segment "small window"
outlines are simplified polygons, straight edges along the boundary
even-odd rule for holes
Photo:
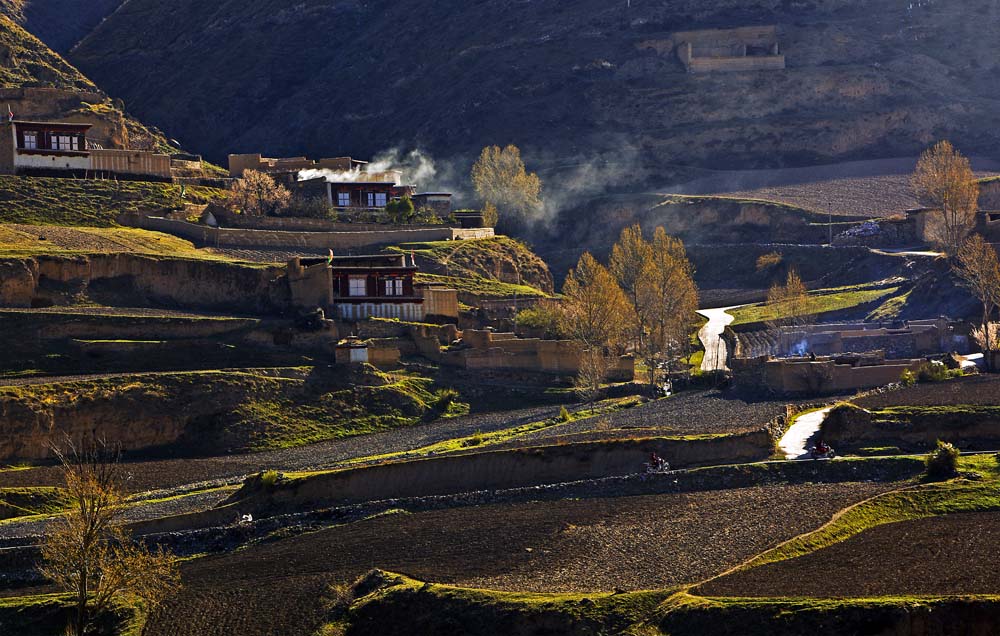
[[[375,207],[375,193],[374,193],[368,192],[370,193],[366,193],[367,199],[367,206],[370,207]]]
[[[72,137],[68,135],[52,135],[51,142],[52,140],[52,150],[58,150],[67,151],[72,149]]]
[[[380,207],[384,208],[387,204],[387,193],[374,193],[374,207]]]
[[[363,276],[353,276],[349,278],[349,296],[358,297],[367,296],[367,278]]]
[[[350,192],[338,192],[337,197],[339,207],[349,207],[351,203],[350,198]]]
[[[385,285],[385,296],[403,296],[403,283],[402,279],[395,278],[393,279],[387,279],[384,281]]]
[[[24,142],[23,149],[38,149],[38,133],[35,131],[25,131],[23,134]]]

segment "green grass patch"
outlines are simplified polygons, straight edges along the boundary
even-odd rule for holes
[[[31,516],[56,514],[66,509],[69,504],[65,491],[61,488],[53,487],[24,487],[20,488],[0,488],[0,519],[6,519],[21,518]]]
[[[860,285],[862,286],[832,288],[811,291],[804,302],[792,305],[787,303],[772,305],[761,303],[738,308],[730,311],[734,318],[733,325],[773,321],[799,316],[814,315],[847,309],[869,303],[897,292],[899,288],[873,285]]]
[[[528,285],[510,283],[475,275],[459,276],[448,276],[426,273],[418,273],[414,279],[418,282],[438,284],[483,298],[510,298],[516,296],[527,298],[546,298],[551,297],[544,292]]]
[[[897,319],[901,314],[905,307],[912,292],[912,288],[902,293],[889,298],[867,316],[865,320],[872,321],[889,321]]]
[[[109,227],[117,225],[116,219],[120,214],[142,210],[172,209],[181,207],[185,203],[204,203],[222,198],[225,194],[224,190],[199,186],[185,187],[185,196],[181,198],[181,186],[170,183],[10,176],[0,176],[0,223],[14,223],[34,225]]]

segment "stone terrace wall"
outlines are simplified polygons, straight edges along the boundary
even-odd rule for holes
[[[107,296],[120,297],[122,306],[162,305],[192,309],[218,310],[230,313],[281,313],[288,305],[288,292],[282,276],[285,270],[281,267],[253,267],[208,260],[167,258],[123,253],[114,253],[74,257],[46,256],[0,260],[0,306],[15,307],[29,307],[50,295],[47,289],[51,287],[71,287],[86,291],[99,291]]]
[[[270,507],[297,509],[317,505],[351,503],[401,497],[455,494],[459,492],[501,489],[631,474],[641,471],[651,452],[656,452],[677,468],[766,460],[772,451],[772,439],[767,430],[744,434],[705,439],[681,439],[659,438],[583,443],[488,452],[378,465],[319,475],[300,480],[262,496],[260,503]]]
[[[1000,441],[1000,414],[987,409],[978,413],[974,409],[953,412],[901,413],[888,418],[859,408],[849,407],[840,407],[831,412],[822,424],[822,437],[836,447],[853,448],[872,446],[896,446],[904,448],[921,450],[933,448],[938,440],[952,443],[966,450],[994,449]]]
[[[385,229],[373,231],[307,232],[294,231],[217,228],[158,217],[140,216],[122,220],[127,224],[145,229],[164,232],[188,239],[200,245],[240,247],[278,247],[312,249],[330,249],[337,250],[413,242],[425,242],[466,239],[489,238],[494,237],[493,228],[453,228],[445,226],[430,226],[414,229]]]

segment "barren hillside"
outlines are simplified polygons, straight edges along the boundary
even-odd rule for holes
[[[329,0],[177,0],[130,0],[71,51],[70,59],[143,118],[175,132],[185,144],[217,160],[234,151],[370,155],[384,148],[424,146],[440,157],[465,160],[485,143],[517,142],[546,171],[585,169],[582,177],[618,185],[648,181],[662,185],[664,173],[683,165],[722,168],[770,167],[822,163],[855,158],[912,156],[936,138],[951,137],[966,153],[990,155],[997,148],[1000,89],[1000,61],[990,45],[1000,37],[1000,5],[993,0],[872,0],[782,1],[692,0],[607,3],[599,0],[565,1],[438,3],[414,0],[333,1]],[[774,23],[787,61],[787,70],[692,75],[685,72],[667,41],[678,30]]]

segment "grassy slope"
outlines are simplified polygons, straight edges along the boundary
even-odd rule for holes
[[[993,510],[1000,509],[1000,469],[993,455],[975,455],[960,458],[961,470],[976,472],[982,477],[982,481],[957,480],[941,483],[927,484],[881,495],[845,510],[828,524],[812,533],[800,536],[769,551],[744,564],[740,570],[797,557],[845,540],[865,530],[888,523],[951,513]]]
[[[462,291],[489,296],[543,296],[553,291],[552,278],[546,264],[523,243],[505,236],[499,236],[494,238],[463,241],[445,241],[404,244],[392,249],[403,253],[412,252],[421,268],[423,280],[446,283]]]
[[[0,46],[6,53],[6,61],[0,64],[0,87],[48,86],[93,91],[98,91],[97,87],[79,71],[47,47],[43,43],[7,17],[0,14]]]
[[[465,413],[467,407],[458,401],[443,401],[428,378],[402,374],[386,374],[368,366],[349,375],[324,376],[308,368],[297,369],[287,377],[276,377],[250,368],[242,371],[202,371],[128,374],[111,378],[19,386],[0,387],[0,403],[3,409],[40,413],[72,411],[74,405],[84,403],[99,408],[113,408],[132,413],[137,421],[178,417],[187,428],[186,435],[199,441],[202,451],[245,450],[259,451],[299,446],[320,441],[416,424],[426,419]]]
[[[865,304],[896,293],[899,287],[888,287],[878,284],[816,290],[810,291],[807,301],[793,308],[787,303],[771,306],[761,303],[735,309],[730,312],[734,317],[733,325],[768,321],[796,316],[809,315],[838,311]]]
[[[0,176],[0,223],[103,227],[116,226],[115,218],[120,214],[145,209],[176,209],[186,203],[204,203],[222,196],[224,191],[205,187],[187,187],[182,199],[180,186],[166,183]]]
[[[0,225],[0,257],[19,257],[46,254],[62,254],[67,255],[100,252],[122,252],[219,260],[220,256],[198,249],[189,241],[163,233],[130,228],[61,228],[56,238],[53,229],[47,226],[10,226]]]

